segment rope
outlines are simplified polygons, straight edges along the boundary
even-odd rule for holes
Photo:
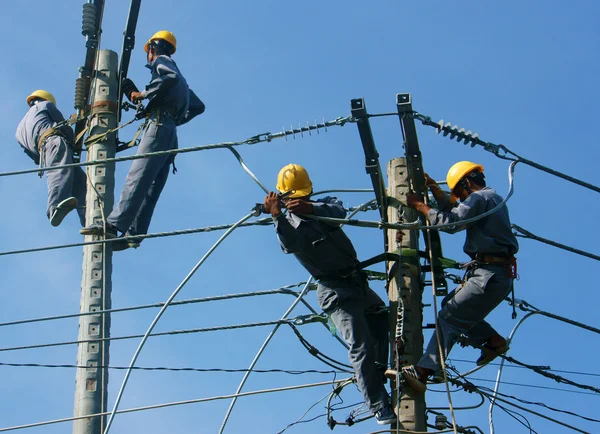
[[[527,239],[531,239],[577,254],[583,256],[599,261],[600,261],[600,256],[587,252],[578,249],[544,238],[537,236],[517,225],[513,224],[512,225],[513,232],[515,236]]]
[[[434,315],[435,333],[438,345],[438,349],[444,381],[445,382],[448,401],[452,422],[452,426],[454,434],[457,434],[457,426],[448,379],[446,369],[445,356],[442,346],[441,336],[439,328],[437,302],[436,290],[437,286],[435,280],[436,279],[434,269],[434,261],[432,249],[428,249],[430,266],[431,268],[431,274],[433,297],[433,305]],[[431,231],[426,231],[426,235],[428,239],[428,246],[432,246]],[[429,226],[430,222],[426,218],[426,225]],[[424,200],[427,200],[426,196]]]
[[[308,384],[276,388],[266,389],[235,394],[216,396],[210,397],[152,405],[141,407],[119,410],[116,413],[120,414],[136,412],[183,405],[206,402],[225,399],[229,399],[235,397],[239,397],[293,390],[331,385],[331,381],[326,382],[312,383]],[[65,418],[41,422],[24,425],[1,428],[0,432],[4,432],[21,429],[48,425],[73,421],[94,417],[110,415],[109,411],[90,415]],[[332,384],[336,384],[346,380],[334,380]]]
[[[186,148],[181,148],[127,156],[100,160],[92,160],[84,162],[48,167],[41,169],[40,168],[7,172],[0,172],[0,177],[18,175],[32,173],[37,173],[41,171],[59,170],[67,168],[98,165],[161,156],[166,156],[192,152],[216,149],[230,148],[234,146],[246,145],[252,145],[265,142],[269,142],[275,139],[281,138],[296,134],[333,126],[343,126],[349,122],[355,122],[351,116],[346,117],[339,117],[334,120],[296,129],[292,129],[276,133],[262,133],[241,141],[231,142],[222,142],[218,143]]]

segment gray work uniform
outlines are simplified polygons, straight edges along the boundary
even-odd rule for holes
[[[348,356],[356,374],[357,384],[363,395],[366,403],[373,413],[389,405],[389,397],[383,382],[383,373],[388,361],[388,321],[384,301],[369,287],[365,273],[357,272],[346,278],[339,277],[339,272],[353,267],[359,262],[354,248],[351,242],[339,226],[300,217],[290,212],[287,216],[282,214],[273,219],[283,253],[292,253],[318,282],[317,297],[320,306],[331,318],[349,346]],[[327,197],[312,203],[315,215],[328,217],[343,218],[347,215],[341,202],[335,198]]]
[[[30,108],[19,124],[16,131],[16,139],[27,155],[37,164],[41,163],[46,167],[50,167],[69,164],[73,163],[73,155],[72,146],[74,139],[73,129],[65,125],[59,129],[59,134],[47,137],[42,145],[42,156],[38,149],[39,139],[44,132],[58,123],[64,121],[64,117],[51,101],[41,101]],[[55,207],[64,200],[73,196],[78,200],[79,207],[77,211],[79,215],[81,225],[85,226],[85,212],[84,208],[86,197],[86,173],[79,167],[46,171],[48,191],[47,217],[51,217]]]
[[[499,333],[483,319],[506,298],[512,289],[513,279],[509,275],[505,265],[484,264],[476,261],[467,271],[464,284],[446,296],[442,302],[442,308],[438,316],[438,325],[445,359],[461,334],[467,335],[469,344],[477,347],[482,345]],[[465,225],[460,222],[472,218],[496,207],[503,199],[492,188],[486,187],[481,190],[470,194],[465,201],[448,211],[440,211],[433,209],[429,212],[428,218],[433,225],[440,224],[457,223],[457,225],[443,231],[454,233],[466,229],[466,239],[463,249],[473,259],[482,254],[509,258],[519,250],[516,238],[512,232],[508,209],[504,206],[489,216],[470,224]],[[441,368],[437,338],[435,332],[417,366],[435,371]]]
[[[204,111],[205,106],[189,87],[174,61],[169,56],[160,55],[147,68],[151,69],[152,79],[141,94],[150,100],[145,108],[149,117],[140,141],[137,154],[176,149],[178,145],[176,127],[187,122]],[[168,178],[170,165],[174,162],[175,155],[168,155],[134,160],[128,174],[118,203],[108,217],[106,221],[128,235],[147,234],[151,219],[156,205]]]

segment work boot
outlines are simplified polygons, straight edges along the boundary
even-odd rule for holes
[[[492,345],[489,341],[481,346],[481,353],[479,357],[476,362],[477,366],[481,366],[485,365],[489,363],[499,356],[505,354],[509,350],[509,346],[507,341],[503,338],[496,340],[499,342],[498,345]]]
[[[50,218],[50,222],[53,227],[56,227],[60,225],[67,214],[77,207],[78,203],[77,199],[74,197],[69,197],[58,204],[53,210]]]
[[[397,417],[392,407],[388,403],[388,405],[384,407],[375,413],[375,417],[378,425],[388,425],[397,422]]]
[[[118,229],[114,226],[106,222],[106,232],[105,234],[104,224],[101,222],[97,222],[83,228],[79,232],[83,235],[89,235],[100,236],[104,235],[106,239],[116,238],[118,233]]]
[[[132,236],[127,233],[122,236],[116,241],[112,243],[113,252],[125,250],[131,248],[137,249],[141,243],[141,239],[136,238],[132,238],[127,240],[121,238],[126,237]]]
[[[414,366],[407,366],[402,369],[402,375],[407,385],[413,389],[417,393],[422,394],[426,391],[427,385],[426,387],[427,378],[423,378]]]

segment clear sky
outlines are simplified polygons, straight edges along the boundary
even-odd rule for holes
[[[389,1],[165,1],[143,0],[130,76],[140,88],[149,80],[142,43],[158,29],[170,29],[178,38],[177,62],[188,83],[206,104],[206,113],[178,130],[180,148],[243,139],[257,134],[350,114],[350,99],[364,97],[370,113],[394,112],[396,92],[411,92],[415,110],[477,132],[485,140],[504,144],[525,157],[598,185],[597,123],[600,116],[598,3],[591,1],[411,2]],[[0,104],[0,172],[34,167],[13,138],[16,126],[26,111],[25,97],[39,87],[53,92],[65,117],[73,112],[74,82],[84,58],[80,0],[3,2],[0,23],[5,62],[0,74],[3,89]],[[151,233],[235,222],[265,196],[226,150],[216,150],[177,156],[178,173],[170,177],[151,224]],[[539,235],[598,254],[598,194],[520,164],[516,169],[515,195],[508,204],[513,222]],[[293,257],[282,254],[270,226],[235,231],[189,282],[178,299],[271,289],[305,280],[308,274]],[[0,322],[79,312],[82,248],[0,257]],[[356,125],[350,124],[315,135],[238,148],[251,170],[273,190],[278,169],[291,162],[306,166],[317,189],[370,187]],[[516,295],[541,309],[598,327],[597,262],[532,241],[522,239]],[[113,306],[122,307],[164,301],[221,233],[217,232],[147,240],[139,249],[114,254]],[[75,370],[0,366],[0,427],[70,417],[73,411]],[[34,174],[1,178],[0,251],[82,241],[74,214],[58,228],[52,228],[45,217],[46,183]],[[562,374],[573,380],[599,387],[599,335],[540,317],[527,320],[515,337],[510,355],[527,363],[592,374]],[[137,365],[152,366],[246,369],[271,328],[260,328],[149,339]],[[242,373],[152,372],[133,372],[120,408],[128,408],[234,393]],[[170,308],[156,328],[160,331],[278,320],[293,300],[290,296],[277,295]],[[225,433],[276,433],[295,420],[331,388],[324,387],[239,399]],[[229,402],[224,400],[116,416],[112,433],[217,433]],[[506,367],[503,376],[502,392],[596,418],[600,397],[543,378],[527,370]],[[465,159],[483,163],[489,184],[506,195],[508,163],[488,153],[436,135],[432,128],[417,127],[426,171],[442,180],[451,164]],[[76,340],[78,324],[75,319],[0,328],[0,347]],[[285,326],[276,335],[256,368],[264,369],[330,369],[310,356]],[[371,120],[383,167],[392,158],[404,156],[398,119],[391,117]],[[76,359],[76,346],[0,353],[0,362],[72,364]],[[120,51],[129,1],[107,1],[101,48]],[[333,375],[256,374],[251,375],[245,391],[331,380]],[[143,333],[157,311],[149,310],[112,315],[112,336]],[[346,362],[345,350],[318,323],[300,328],[309,341],[330,357]],[[379,229],[347,228],[362,260],[383,251]],[[127,365],[139,340],[115,341],[110,348],[112,366]],[[455,412],[460,425],[477,425],[489,433],[486,405],[475,410]],[[509,305],[503,303],[489,319],[506,336],[514,326]],[[462,261],[464,234],[442,235],[445,255]],[[471,368],[478,352],[458,347],[450,354],[455,366],[463,372]],[[600,431],[598,424],[536,407],[538,411],[593,433]],[[496,432],[530,432],[508,415],[495,410]],[[323,417],[313,422],[289,428],[288,433],[329,433]],[[532,428],[539,433],[564,433],[567,429],[528,414]],[[489,366],[475,375],[477,385],[492,387],[497,367]],[[379,429],[373,419],[350,428],[336,427],[336,432],[366,433]],[[123,376],[123,371],[111,371],[109,390],[111,408]],[[455,407],[477,404],[477,397],[458,391],[452,394]],[[62,433],[71,431],[70,423],[30,429],[34,433]],[[347,206],[369,201],[371,194],[339,194]],[[428,392],[428,407],[447,407],[445,393]],[[120,192],[130,163],[121,163],[116,170],[116,196]],[[361,400],[354,387],[342,393],[345,405]],[[425,323],[433,323],[434,311],[425,307]],[[308,414],[308,419],[323,413],[322,403]],[[384,297],[384,286],[374,282],[373,289]],[[122,140],[135,133],[132,127],[121,134]],[[335,418],[345,420],[348,410],[341,410]],[[432,303],[427,287],[423,303]],[[306,299],[317,308],[313,292]],[[360,217],[377,219],[373,211]]]

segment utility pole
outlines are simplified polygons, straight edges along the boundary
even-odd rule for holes
[[[96,315],[80,316],[78,340],[89,341],[78,345],[77,365],[88,368],[77,368],[74,416],[78,417],[107,411],[107,396],[109,352],[109,341],[101,340],[110,336],[110,314],[103,313]],[[111,309],[112,271],[112,248],[110,244],[84,245],[80,313],[96,312]],[[90,112],[90,126],[89,137],[117,128],[117,118],[118,82],[117,77],[118,57],[115,52],[108,50],[100,50],[98,56],[93,85],[93,101]],[[87,166],[88,184],[86,202],[86,224],[104,220],[112,210],[114,202],[114,164]],[[115,132],[107,135],[104,139],[88,145],[87,160],[102,160],[115,157],[116,147]],[[91,417],[74,421],[73,434],[102,434],[106,421],[106,417]],[[97,236],[85,236],[86,242],[104,239]]]
[[[388,252],[401,253],[399,265],[390,269],[390,283],[388,289],[390,308],[391,334],[394,338],[395,357],[401,360],[399,367],[416,364],[423,354],[423,341],[422,324],[423,320],[422,301],[423,284],[421,278],[421,270],[418,253],[419,245],[419,230],[403,230],[402,241],[393,241],[401,239],[397,235],[398,230],[392,229],[388,231]],[[402,395],[398,398],[398,387],[393,388],[393,403],[397,404],[400,398],[399,412],[400,428],[405,430],[426,432],[425,399],[423,394],[417,394],[406,385],[402,391]],[[394,198],[403,203],[410,187],[407,159],[398,158],[390,161],[387,168],[388,180],[388,197]],[[388,209],[388,221],[392,223],[399,222],[403,223],[412,222],[418,219],[417,211],[402,206],[403,215],[400,215],[399,209],[391,206]],[[402,256],[402,249],[408,249],[414,255],[408,255],[406,250]]]

